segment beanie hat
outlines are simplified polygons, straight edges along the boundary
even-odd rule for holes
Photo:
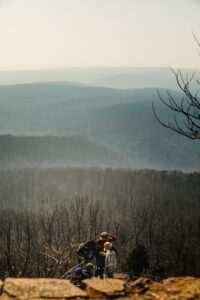
[[[75,269],[75,274],[80,275],[78,274],[82,274],[82,269],[83,268],[79,267]]]

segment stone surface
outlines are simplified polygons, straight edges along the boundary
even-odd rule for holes
[[[23,278],[17,279],[11,278],[7,278],[4,283],[3,292],[7,294],[12,297],[18,297],[28,299],[37,298],[35,299],[42,298],[49,298],[47,299],[54,298],[75,298],[79,297],[83,298],[86,297],[86,293],[72,284],[67,280],[45,279],[27,279]]]
[[[7,278],[4,282],[0,282],[1,290],[0,300],[39,300],[46,299],[50,300],[79,299],[108,299],[110,298],[120,300],[200,300],[200,278],[184,277],[173,277],[160,281],[162,282],[155,282],[147,278],[140,278],[133,282],[128,282],[118,279],[107,279],[101,280],[96,278],[92,279],[88,279],[84,281],[86,285],[86,291],[81,290],[73,285],[68,280],[44,279],[17,279]]]
[[[75,298],[68,298],[70,297],[66,298],[31,298],[28,296],[12,297],[7,296],[9,295],[2,295],[1,297],[0,295],[0,300],[44,300],[44,299],[48,300],[46,299],[51,300],[59,300],[74,299],[86,299],[84,298],[79,298],[81,297]]]
[[[147,278],[146,278],[140,277],[142,278],[139,278],[132,283],[130,283],[130,286],[132,293],[137,294],[142,294],[144,293],[152,286],[153,282],[151,279]]]
[[[167,292],[168,296],[170,300],[172,299],[174,300],[176,295],[179,295],[179,299],[183,300],[188,299],[200,299],[200,279],[189,277],[179,277],[175,278],[170,278],[162,281],[161,283],[164,287]]]
[[[114,278],[116,279],[120,279],[126,281],[128,280],[128,274],[122,273],[114,273]]]
[[[0,279],[0,292],[1,294],[2,290],[3,283]]]
[[[200,300],[200,279],[189,277],[172,277],[174,278],[169,278],[160,282],[153,282],[146,278],[140,278],[130,285],[131,286],[131,290],[133,294],[133,299],[138,300],[193,300]]]
[[[96,278],[92,279],[83,280],[86,285],[86,292],[90,298],[96,299],[98,298],[99,299],[109,297],[114,297],[122,295],[125,295],[126,292],[125,283],[124,281],[117,279],[105,279],[103,280]]]

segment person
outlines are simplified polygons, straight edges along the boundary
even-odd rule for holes
[[[108,278],[113,278],[113,273],[115,272],[117,265],[117,254],[111,242],[108,242],[104,243],[104,248],[106,252],[105,260],[105,264],[106,274]]]
[[[96,258],[95,273],[95,277],[100,277],[100,279],[102,279],[104,278],[103,273],[104,275],[105,262],[105,258],[106,254],[104,250],[104,246],[105,242],[109,242],[117,240],[115,236],[111,234],[106,232],[102,232],[100,235],[100,236],[96,243]]]
[[[92,263],[87,263],[85,267],[84,273],[85,271],[85,274],[89,277],[87,278],[92,278],[93,276],[94,267]]]
[[[102,240],[98,240],[96,244],[96,258],[95,273],[95,277],[101,276],[100,277],[102,280],[103,278],[103,276],[105,264],[105,258],[104,245],[104,241]]]
[[[82,265],[82,266],[90,262],[93,259],[94,255],[96,259],[95,272],[95,276],[98,277],[99,275],[102,280],[103,276],[105,264],[105,260],[104,243],[107,241],[114,242],[117,238],[112,234],[106,232],[102,232],[99,237],[100,238],[96,241],[94,240],[90,240],[85,243],[81,244],[77,252],[78,263]]]
[[[93,258],[95,256],[96,248],[96,242],[94,240],[90,240],[80,245],[78,250],[77,253],[78,261],[79,263],[83,263],[84,262],[86,264],[90,262]]]
[[[75,285],[80,288],[83,289],[85,288],[85,284],[82,282],[84,279],[88,279],[89,278],[87,274],[83,271],[81,267],[79,267],[75,269],[74,274],[71,279],[70,281]]]

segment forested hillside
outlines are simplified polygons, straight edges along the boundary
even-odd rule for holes
[[[79,166],[85,167],[92,166],[97,166],[106,167],[110,166],[115,167],[128,167],[128,160],[123,159],[120,155],[110,150],[106,149],[106,147],[100,146],[94,142],[77,136],[65,137],[46,136],[42,137],[19,137],[8,135],[2,135],[0,138],[0,168],[8,169],[6,168],[38,167]]]
[[[0,246],[2,250],[0,257],[0,276],[20,276],[35,277],[61,277],[67,269],[76,264],[76,251],[79,244],[89,239],[96,239],[101,231],[111,232],[117,236],[116,246],[119,253],[119,271],[127,271],[127,257],[134,247],[141,245],[145,248],[148,254],[149,266],[145,273],[160,278],[172,275],[187,275],[200,276],[200,205],[199,201],[200,187],[200,173],[185,174],[180,172],[155,171],[147,170],[134,171],[128,170],[63,168],[51,169],[25,168],[27,169],[0,170],[0,203],[1,207],[0,218]],[[56,262],[62,253],[62,257],[59,266]]]

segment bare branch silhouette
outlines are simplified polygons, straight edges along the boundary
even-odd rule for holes
[[[164,99],[159,90],[157,90],[158,95],[160,102],[170,109],[173,113],[173,121],[166,122],[161,119],[156,111],[154,103],[152,103],[152,108],[154,115],[156,119],[162,126],[172,130],[192,140],[196,139],[200,139],[200,99],[199,92],[200,82],[198,78],[195,78],[197,72],[193,72],[190,76],[187,73],[184,77],[182,70],[175,70],[170,68],[175,77],[178,86],[183,95],[181,101],[173,96],[171,92],[167,91],[167,99]],[[200,50],[200,43],[198,39],[193,32],[193,36],[196,42],[198,49],[198,53]],[[197,85],[196,92],[194,89],[193,84]]]

